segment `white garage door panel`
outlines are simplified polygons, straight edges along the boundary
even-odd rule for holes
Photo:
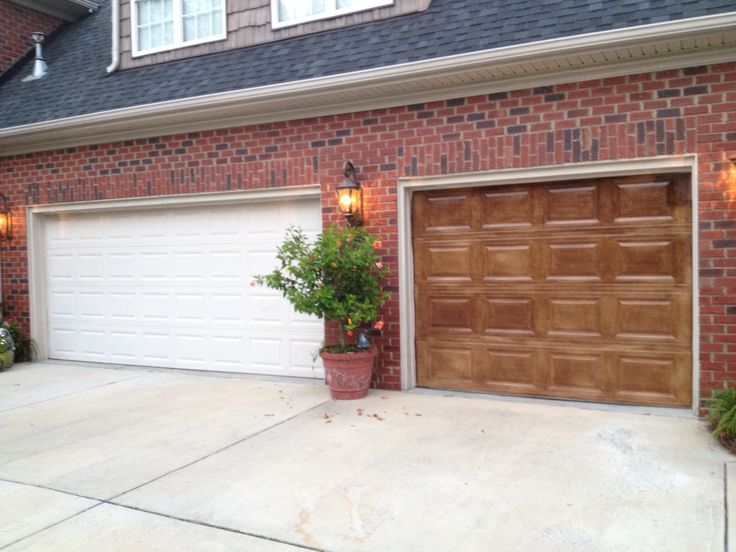
[[[296,313],[275,291],[248,285],[253,275],[270,271],[275,266],[275,251],[290,223],[301,226],[312,236],[321,230],[321,218],[318,200],[142,211],[136,214],[117,212],[47,216],[45,227],[50,358],[307,377],[322,377],[321,364],[312,357],[324,338],[322,321]]]

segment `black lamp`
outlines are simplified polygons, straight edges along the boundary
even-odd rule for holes
[[[9,207],[7,198],[2,194],[0,194],[0,240],[12,240],[12,213]]]
[[[355,167],[349,160],[345,165],[343,173],[344,177],[341,184],[337,186],[338,206],[341,213],[345,216],[347,221],[350,226],[357,226],[361,225],[363,221],[362,210],[362,190],[360,185],[357,181]]]

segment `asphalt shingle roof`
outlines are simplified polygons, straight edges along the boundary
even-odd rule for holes
[[[31,69],[30,63],[0,84],[0,128],[156,102],[298,80],[580,34],[728,12],[735,10],[734,0],[516,0],[433,0],[427,11],[377,22],[183,60],[106,74],[111,49],[109,0],[102,0],[100,10],[62,31],[45,47],[50,71],[41,81],[21,82]]]

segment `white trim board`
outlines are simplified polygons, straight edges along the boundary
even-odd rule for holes
[[[399,106],[428,101],[470,96],[517,89],[736,60],[736,12],[567,37],[346,73],[123,108],[0,129],[0,149],[7,155],[97,143],[278,121]]]
[[[692,346],[692,412],[697,416],[699,407],[700,374],[699,351],[700,330],[699,316],[698,257],[698,192],[697,155],[665,156],[648,158],[568,164],[519,169],[511,169],[426,177],[408,177],[399,179],[397,190],[398,210],[399,275],[401,368],[401,389],[408,390],[416,387],[415,317],[414,292],[414,270],[411,225],[411,200],[413,192],[425,190],[536,183],[591,178],[600,178],[651,173],[689,172],[691,176],[692,236],[692,291],[693,295]]]
[[[122,211],[160,209],[199,206],[213,206],[237,203],[255,203],[293,199],[321,198],[319,185],[224,192],[118,199],[72,203],[66,203],[28,206],[26,212],[29,282],[30,324],[31,333],[37,345],[37,360],[48,360],[48,327],[45,283],[46,279],[44,222],[47,215],[67,213],[84,213],[104,211]]]

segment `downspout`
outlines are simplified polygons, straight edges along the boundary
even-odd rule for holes
[[[112,0],[112,60],[110,65],[106,69],[106,73],[112,73],[118,70],[120,63],[120,0]]]

